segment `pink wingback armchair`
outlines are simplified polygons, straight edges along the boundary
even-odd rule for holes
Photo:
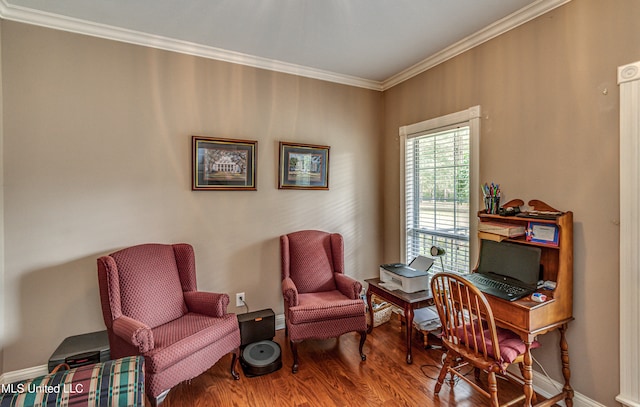
[[[362,349],[366,339],[367,324],[364,303],[360,297],[360,293],[362,286],[359,282],[344,274],[344,242],[340,234],[311,230],[305,230],[281,236],[281,271],[286,327],[293,355],[292,373],[297,373],[299,364],[297,346],[300,341],[307,339],[324,339],[338,337],[348,332],[356,331],[360,333],[359,353],[362,361],[367,359]]]
[[[111,358],[119,358],[132,355],[142,355],[145,359],[145,379],[147,396],[153,404],[160,404],[170,389],[179,383],[197,376],[207,370],[226,354],[232,353],[231,374],[235,380],[240,379],[236,370],[240,341],[239,327],[236,316],[226,312],[229,301],[228,294],[211,293],[197,291],[194,250],[190,244],[144,244],[124,249],[98,259],[97,266],[102,310],[110,344]]]

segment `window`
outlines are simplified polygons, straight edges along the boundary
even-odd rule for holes
[[[407,262],[419,255],[430,257],[430,248],[435,245],[446,250],[441,262],[437,260],[432,268],[440,272],[443,264],[445,271],[469,272],[473,265],[470,259],[475,259],[476,239],[469,239],[476,234],[476,219],[479,185],[478,174],[479,117],[481,108],[475,107],[464,111],[401,128],[402,201],[402,248],[403,261]]]

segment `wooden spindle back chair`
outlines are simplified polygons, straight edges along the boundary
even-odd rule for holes
[[[513,363],[518,363],[522,372],[522,364],[526,346],[516,334],[508,330],[496,327],[494,318],[490,305],[482,292],[462,276],[449,273],[438,273],[432,278],[431,285],[434,300],[442,325],[442,344],[448,350],[433,393],[438,396],[447,373],[451,374],[452,383],[455,376],[465,381],[484,395],[489,398],[493,407],[499,407],[496,374],[500,374],[522,386],[523,380],[507,371],[507,367]],[[471,364],[475,369],[475,382],[460,373],[460,367]],[[478,385],[480,370],[486,371],[488,375],[488,392]],[[526,398],[522,395],[503,405],[511,405]]]

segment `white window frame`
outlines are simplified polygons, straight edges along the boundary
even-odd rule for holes
[[[462,272],[469,272],[475,266],[478,252],[477,225],[476,217],[479,209],[480,195],[479,167],[480,147],[480,124],[481,110],[479,104],[462,111],[400,127],[399,131],[400,145],[400,254],[401,262],[408,263],[406,256],[407,235],[406,196],[406,144],[407,140],[423,135],[427,132],[432,132],[456,125],[469,126],[470,147],[469,166],[469,224],[470,228],[469,235],[469,270],[458,270]]]

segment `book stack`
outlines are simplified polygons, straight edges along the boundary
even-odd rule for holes
[[[478,230],[481,235],[481,237],[490,240],[495,240],[499,241],[504,239],[517,237],[525,235],[525,225],[520,225],[489,222],[480,222],[478,226]]]

